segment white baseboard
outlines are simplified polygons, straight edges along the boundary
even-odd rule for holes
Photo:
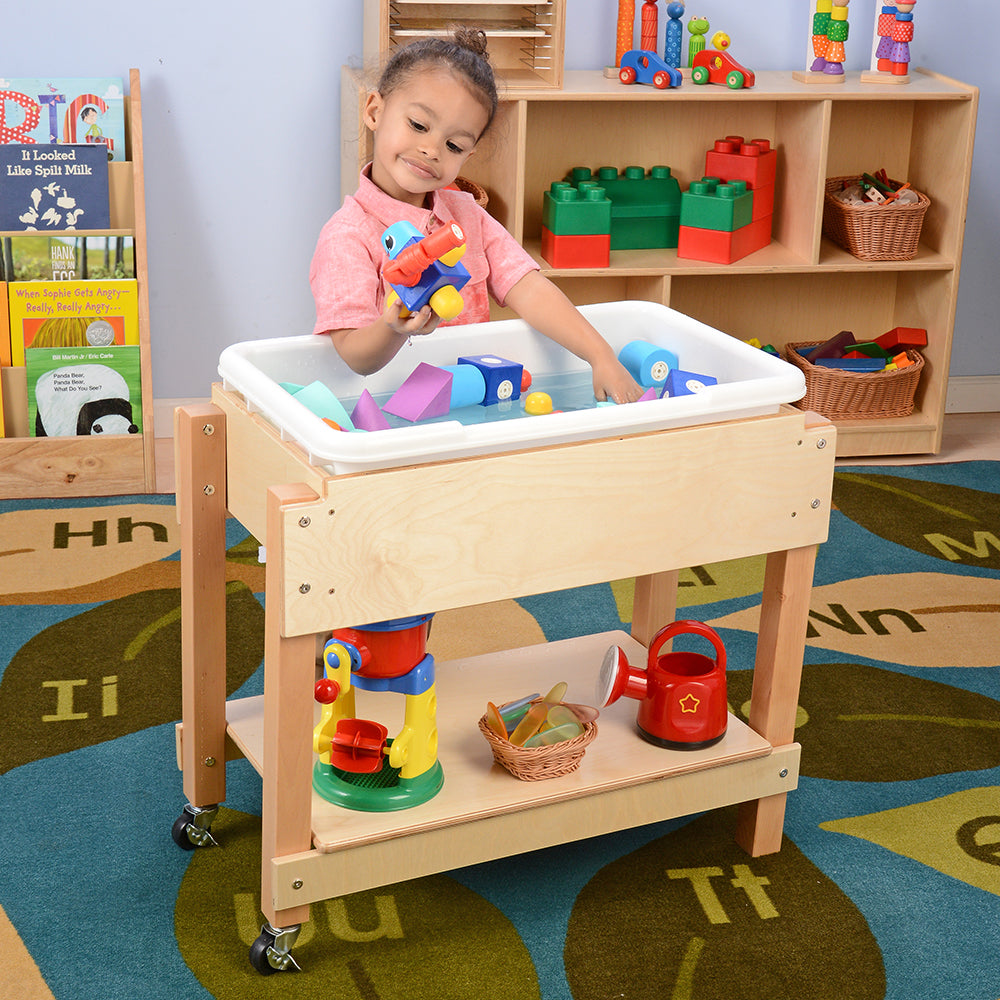
[[[178,406],[203,404],[211,402],[210,397],[194,398],[154,399],[154,429],[156,438],[173,438],[173,429],[174,411]]]
[[[948,383],[946,406],[946,413],[975,413],[1000,411],[1000,375],[951,377]]]
[[[1000,412],[1000,375],[953,377],[949,379],[946,403],[946,413]],[[154,425],[157,437],[173,437],[173,413],[176,406],[209,403],[210,397],[197,398],[154,399]]]

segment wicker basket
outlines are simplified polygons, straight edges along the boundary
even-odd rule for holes
[[[810,343],[788,343],[785,349],[786,359],[802,371],[806,381],[806,395],[794,405],[802,409],[815,411],[830,419],[886,418],[908,416],[913,410],[916,390],[925,361],[918,351],[907,350],[906,354],[915,364],[900,369],[878,372],[851,372],[813,364],[799,353],[799,349],[817,345]]]
[[[598,735],[597,723],[584,723],[584,733],[571,739],[546,746],[531,748],[518,747],[499,737],[490,729],[484,715],[479,721],[479,728],[490,745],[495,762],[499,764],[511,774],[520,780],[535,781],[564,775],[575,771],[580,765],[587,747]]]
[[[916,255],[924,217],[931,200],[921,192],[913,191],[918,197],[917,203],[855,206],[846,204],[834,196],[834,192],[840,191],[844,183],[855,184],[861,179],[857,175],[827,179],[823,218],[823,234],[858,258],[868,260],[910,260]],[[899,181],[890,181],[895,186],[899,186]]]
[[[454,182],[454,186],[459,190],[470,194],[474,197],[476,204],[481,207],[485,208],[488,203],[488,195],[486,190],[478,183],[462,176],[457,176]]]

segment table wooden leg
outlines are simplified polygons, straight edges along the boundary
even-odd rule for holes
[[[212,806],[225,800],[226,722],[226,625],[225,536],[226,506],[226,419],[221,409],[211,404],[178,408],[175,412],[174,438],[176,451],[177,511],[181,532],[182,717],[181,754],[184,793],[192,806]]]
[[[760,622],[752,690],[749,725],[776,747],[793,743],[816,550],[813,545],[770,554],[767,558],[762,597]],[[784,817],[786,793],[742,803],[739,807],[736,840],[752,857],[780,851]]]
[[[314,721],[315,639],[313,633],[291,637],[283,636],[283,601],[282,582],[284,558],[283,506],[314,501],[317,495],[305,485],[272,487],[268,492],[265,589],[265,665],[262,808],[262,912],[273,928],[286,928],[309,919],[309,903],[275,910],[271,859],[312,849],[312,732]]]
[[[658,631],[675,620],[676,614],[679,571],[673,570],[637,577],[635,583],[631,636],[647,648]]]

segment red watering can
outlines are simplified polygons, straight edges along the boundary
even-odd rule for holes
[[[598,705],[602,707],[612,704],[623,695],[640,701],[636,727],[643,739],[658,746],[674,749],[698,749],[714,744],[725,735],[728,718],[725,671],[726,661],[725,649],[719,636],[710,626],[694,620],[683,620],[664,627],[656,635],[650,645],[646,670],[630,666],[622,648],[612,645],[603,661],[598,688]],[[689,652],[669,652],[659,655],[659,651],[666,642],[681,634],[701,635],[712,642],[717,658]]]

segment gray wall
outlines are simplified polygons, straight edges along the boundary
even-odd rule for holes
[[[142,79],[146,193],[155,397],[162,399],[207,396],[221,350],[231,342],[309,332],[314,317],[307,272],[318,229],[339,204],[339,72],[341,64],[359,61],[363,10],[359,0],[289,0],[279,5],[229,0],[146,0],[108,17],[76,4],[61,12],[57,25],[37,17],[37,4],[6,4],[0,51],[0,73],[7,77],[127,75],[129,67],[139,67]],[[984,0],[966,0],[959,18],[954,5],[924,2],[917,7],[913,62],[981,87],[981,105],[951,374],[1000,376],[1000,283],[997,278],[1000,189],[994,181],[997,153],[998,90],[990,45],[970,46],[968,35],[991,23],[993,8]],[[766,5],[707,0],[689,8],[732,35],[734,55],[753,69],[789,69],[803,66],[812,4],[803,0],[774,0]],[[566,68],[595,70],[613,58],[617,4],[612,0],[568,0]],[[867,68],[875,6],[872,0],[854,0],[850,7],[849,69]]]

